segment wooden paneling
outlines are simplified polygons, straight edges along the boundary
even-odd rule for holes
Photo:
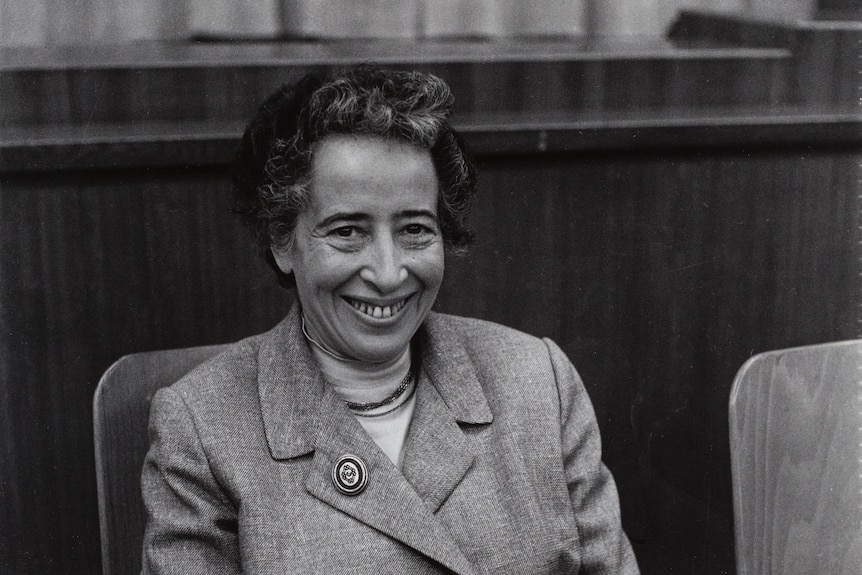
[[[840,11],[844,10],[849,11],[862,11],[862,0],[818,0],[818,8],[822,11]]]
[[[845,102],[859,103],[862,95],[862,78],[860,74],[862,58],[862,22],[844,23],[823,22],[811,24],[800,29],[797,38],[795,75],[798,79],[798,96],[800,102],[818,105],[827,105]]]
[[[481,155],[482,190],[473,220],[479,240],[467,259],[450,259],[438,309],[490,319],[557,340],[582,370],[602,425],[608,463],[619,477],[626,522],[647,573],[660,573],[669,565],[698,572],[732,568],[730,488],[726,401],[734,371],[755,351],[856,336],[860,287],[853,249],[859,240],[856,172],[859,150],[724,152],[706,154],[693,152],[589,154]],[[97,378],[118,356],[135,351],[225,342],[265,329],[277,321],[290,301],[255,255],[245,232],[230,218],[224,173],[211,169],[6,176],[0,191],[0,287],[2,406],[2,514],[10,527],[2,537],[4,569],[19,573],[92,572],[99,568],[90,403]]]
[[[190,342],[213,343],[237,339],[274,324],[287,307],[290,297],[277,288],[264,267],[258,264],[248,236],[231,217],[224,174],[217,170],[152,174],[144,170],[110,174],[68,173],[23,179],[4,177],[0,189],[0,322],[0,353],[2,449],[0,453],[0,514],[6,523],[0,538],[0,573],[98,573],[97,522],[93,476],[92,421],[89,409],[98,376],[119,356],[131,352],[185,346]]]
[[[487,160],[483,168],[483,196],[475,211],[479,242],[468,262],[452,262],[440,301],[442,308],[469,315],[478,315],[558,340],[576,364],[588,366],[585,380],[596,406],[607,450],[605,459],[620,478],[625,518],[646,573],[665,573],[674,565],[683,572],[708,573],[732,568],[731,505],[726,403],[735,370],[754,352],[804,343],[848,338],[857,333],[859,281],[850,271],[858,268],[853,226],[859,210],[850,179],[860,154],[821,155],[788,151],[754,155],[730,153],[704,158],[698,154],[560,157],[516,162]]]
[[[455,126],[470,139],[472,150],[478,154],[516,155],[528,152],[620,151],[707,148],[734,148],[758,146],[840,146],[857,139],[862,131],[862,120],[855,105],[819,111],[796,107],[713,107],[704,110],[687,109],[659,112],[637,110],[577,112],[554,110],[458,114]],[[122,168],[172,168],[194,166],[224,166],[232,159],[244,121],[185,121],[178,122],[147,122],[124,124],[22,126],[0,130],[0,173],[26,173]]]
[[[553,41],[530,43],[516,41],[407,43],[392,41],[320,43],[142,45],[137,47],[71,49],[62,54],[54,50],[0,50],[0,127],[60,124],[85,127],[104,123],[248,119],[264,94],[270,93],[281,83],[311,71],[323,71],[356,62],[377,61],[396,68],[414,68],[438,74],[447,80],[455,93],[457,113],[476,112],[566,110],[624,110],[705,106],[753,106],[785,103],[789,94],[790,54],[788,50],[760,48],[680,48],[657,39],[635,43],[581,40],[567,42]]]
[[[669,35],[680,42],[702,43],[707,41],[741,45],[779,48],[786,47],[793,52],[791,71],[786,79],[789,89],[787,103],[818,107],[843,104],[858,104],[862,83],[859,76],[859,62],[862,57],[862,22],[854,21],[798,22],[794,21],[752,20],[737,14],[716,14],[693,11],[683,11]]]
[[[745,46],[756,46],[778,48],[793,46],[794,26],[786,21],[767,19],[754,19],[740,13],[718,13],[694,10],[682,10],[678,16],[668,33],[669,37],[679,41],[693,41],[698,44],[706,40],[720,45]]]

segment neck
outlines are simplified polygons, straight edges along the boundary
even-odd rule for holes
[[[411,361],[409,345],[399,356],[381,363],[371,363],[336,357],[322,350],[317,345],[311,345],[311,351],[326,380],[338,387],[345,387],[353,389],[373,389],[392,381],[399,383],[406,374],[410,367]]]
[[[332,385],[345,401],[357,403],[365,403],[377,401],[389,395],[399,386],[410,369],[411,363],[410,345],[406,346],[402,353],[395,357],[382,362],[365,362],[344,357],[328,349],[308,334],[303,317],[303,332],[309,344],[310,349],[327,382]]]
[[[316,355],[320,353],[326,354],[338,362],[349,363],[354,363],[360,366],[372,366],[376,365],[385,367],[391,362],[386,360],[379,362],[372,362],[349,358],[332,350],[324,344],[320,342],[310,334],[307,328],[304,315],[301,315],[301,329],[307,341],[311,344],[311,348]],[[391,361],[397,361],[397,359]]]

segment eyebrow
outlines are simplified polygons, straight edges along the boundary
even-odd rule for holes
[[[347,222],[349,223],[366,221],[371,219],[371,215],[360,212],[337,212],[325,218],[316,224],[315,229],[325,228],[337,222]],[[403,218],[409,218],[426,217],[438,223],[438,218],[432,211],[425,209],[414,209],[397,212],[396,217]]]
[[[401,217],[409,218],[426,217],[436,222],[438,221],[438,216],[429,210],[423,209],[416,210],[406,210],[399,213],[398,216]]]
[[[327,217],[320,221],[315,225],[315,229],[323,228],[327,227],[336,222],[355,222],[364,221],[370,219],[369,215],[362,213],[352,213],[338,212]]]

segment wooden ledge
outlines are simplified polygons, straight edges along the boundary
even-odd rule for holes
[[[360,62],[373,61],[385,64],[484,63],[611,60],[681,58],[772,57],[783,54],[749,47],[717,46],[702,48],[682,45],[657,37],[608,37],[596,38],[574,36],[570,37],[449,40],[351,40],[259,42],[144,42],[89,46],[0,48],[0,73],[47,71],[162,69],[187,68],[248,68],[278,66],[337,66]]]
[[[798,35],[802,33],[823,33],[827,34],[844,33],[862,33],[862,22],[849,20],[845,21],[831,20],[803,20],[768,18],[744,13],[726,13],[692,9],[682,10],[670,30],[668,35],[671,40],[695,45],[713,42],[717,42],[724,45],[772,48],[794,48],[798,40]]]
[[[476,155],[567,153],[730,147],[741,148],[795,146],[859,146],[862,141],[862,115],[855,107],[822,111],[788,108],[761,107],[748,109],[668,110],[629,112],[536,112],[465,114],[458,117],[457,125]],[[225,165],[231,160],[244,126],[242,121],[187,121],[122,124],[93,124],[81,126],[42,126],[0,129],[0,173],[29,173],[42,171],[206,166]]]

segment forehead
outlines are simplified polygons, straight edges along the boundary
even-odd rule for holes
[[[430,152],[399,139],[386,139],[368,136],[338,135],[325,138],[315,148],[312,161],[311,188],[311,205],[318,211],[376,207],[380,209],[397,207],[402,209],[423,208],[429,209],[437,207],[438,181]]]

